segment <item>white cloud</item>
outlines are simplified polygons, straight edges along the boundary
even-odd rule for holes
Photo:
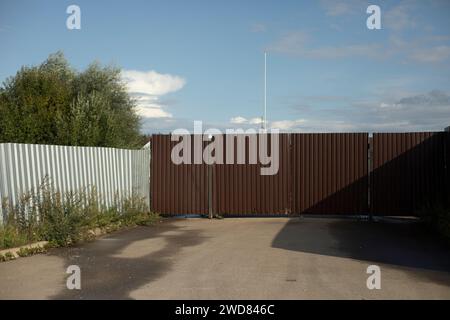
[[[230,119],[230,123],[235,124],[244,124],[248,123],[248,120],[246,118],[239,116],[235,117],[234,117]]]
[[[230,122],[231,124],[246,125],[258,125],[262,123],[263,122],[261,117],[256,117],[249,119],[246,118],[241,116],[237,116],[232,118],[231,117]]]
[[[433,130],[442,130],[450,121],[450,96],[446,93],[438,90],[434,90],[427,93],[410,95],[394,100],[387,98],[382,98],[377,101],[369,101],[362,103],[355,103],[343,115],[347,121],[354,124],[362,130],[377,131],[410,131]]]
[[[413,93],[402,90],[399,86],[394,86],[394,93],[376,89],[372,99],[356,100],[349,97],[335,97],[340,102],[339,106],[321,107],[317,108],[315,103],[335,98],[324,96],[306,96],[312,107],[307,110],[301,110],[292,117],[275,119],[268,123],[268,128],[276,128],[283,132],[384,132],[427,131],[431,130],[440,131],[450,123],[450,96],[448,92],[434,90],[424,93]],[[189,119],[184,119],[164,117],[160,118],[153,117],[143,119],[143,132],[169,132],[176,128],[185,128],[192,131],[194,123]],[[258,128],[262,118],[237,116],[232,118],[227,122],[209,122],[203,124],[203,128],[218,128],[224,132],[228,128],[238,127],[243,128]],[[290,111],[297,112],[296,108]],[[158,112],[156,109],[150,112]]]
[[[450,56],[450,47],[449,43],[450,37],[449,35],[442,35],[422,36],[411,39],[405,38],[398,34],[396,34],[389,37],[389,41],[386,46],[386,51],[390,51],[392,55],[404,56],[404,60],[409,61],[423,63],[440,63],[449,60]]]
[[[378,44],[356,44],[337,46],[331,46],[311,47],[308,42],[310,38],[304,31],[296,31],[285,34],[272,44],[268,46],[268,51],[314,59],[331,59],[353,57],[361,56],[366,57],[378,58],[386,54]]]
[[[364,6],[367,7],[367,2],[362,0],[321,0],[320,3],[322,7],[325,11],[326,15],[331,16],[341,16],[345,15],[354,14],[358,12],[365,12]]]
[[[281,35],[266,47],[268,51],[310,59],[338,59],[358,57],[379,60],[390,58],[398,59],[402,63],[447,63],[450,59],[449,34],[433,34],[427,27],[421,14],[419,2],[404,0],[392,5],[382,5],[382,29],[387,31],[388,41],[377,41],[371,42],[365,41],[354,43],[347,43],[340,45],[317,45],[312,33],[307,33],[301,30],[293,31]],[[328,16],[333,16],[331,22],[332,28],[339,30],[341,26],[337,22],[347,15],[366,15],[366,8],[370,3],[365,0],[321,0],[320,4]],[[444,1],[445,6],[441,10],[448,9],[448,3]],[[415,30],[415,34],[409,34]]]
[[[172,114],[164,110],[162,105],[158,102],[159,98],[157,96],[153,96],[141,94],[138,94],[133,97],[136,99],[137,105],[136,109],[139,115],[146,118],[171,118]]]
[[[143,118],[142,123],[142,132],[147,133],[169,133],[178,128],[182,128],[191,129],[193,124],[193,122],[187,119],[177,118],[169,118],[165,117],[163,118],[156,118],[152,117],[150,118]]]
[[[436,46],[428,48],[423,48],[415,50],[411,55],[411,59],[412,59],[419,62],[427,62],[432,63],[441,62],[447,60],[450,56],[450,46],[443,45],[441,46]]]
[[[296,31],[285,34],[281,37],[275,42],[273,44],[269,45],[268,50],[270,51],[295,55],[302,53],[305,49],[305,45],[308,39],[308,35],[302,31]]]
[[[263,121],[262,117],[256,117],[254,118],[253,118],[249,120],[249,124],[261,124]]]
[[[396,6],[388,10],[384,16],[384,20],[383,24],[389,29],[393,31],[398,32],[406,29],[410,29],[415,27],[415,19],[412,15],[413,6],[413,2],[409,1],[410,2],[403,2]]]
[[[123,70],[122,75],[123,79],[127,82],[127,86],[130,92],[135,93],[140,93],[157,96],[164,95],[171,92],[177,91],[182,88],[185,84],[185,80],[181,77],[168,74],[161,74],[153,70],[149,71]]]
[[[405,95],[401,98],[393,98],[397,95],[386,94],[372,100],[348,101],[347,106],[322,109],[318,108],[313,108],[305,114],[301,113],[305,118],[272,121],[269,127],[292,132],[388,132],[411,131],[440,131],[450,123],[450,94],[436,89],[426,93]]]
[[[340,16],[353,13],[355,12],[355,8],[357,5],[359,1],[355,0],[352,1],[348,0],[344,1],[338,0],[321,0],[320,3],[324,9],[325,10],[325,14],[329,16]]]
[[[164,111],[165,105],[160,103],[160,97],[169,93],[177,91],[184,87],[186,81],[181,77],[175,75],[165,74],[161,74],[153,70],[149,71],[123,70],[122,73],[122,78],[126,84],[128,91],[137,101],[137,109],[138,114],[145,118],[169,118],[173,115],[165,110]]]
[[[339,58],[356,57],[358,56],[376,58],[382,56],[381,51],[381,47],[376,44],[352,44],[354,45],[338,46],[326,46],[318,48],[310,49],[304,52],[305,57],[315,58],[330,59]]]
[[[270,52],[279,53],[297,57],[312,59],[340,59],[356,57],[361,57],[370,59],[381,60],[389,58],[396,58],[405,63],[442,63],[447,62],[450,58],[450,46],[448,42],[450,38],[448,35],[442,35],[430,37],[418,37],[412,40],[406,39],[398,33],[390,36],[388,41],[384,43],[364,43],[329,46],[314,46],[310,35],[302,31],[292,31],[281,36],[265,48]]]
[[[295,120],[287,120],[275,121],[270,123],[270,127],[274,129],[287,130],[298,127],[302,124],[303,124],[307,121],[304,119],[299,119]]]

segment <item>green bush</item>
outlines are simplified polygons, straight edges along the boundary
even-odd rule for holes
[[[4,216],[5,220],[3,224],[0,224],[0,248],[8,248],[23,245],[30,242],[36,241],[39,237],[39,229],[36,214],[36,210],[31,210],[27,207],[32,203],[32,198],[29,193],[28,193],[21,196],[17,205],[12,209],[5,200],[2,203],[3,212],[7,212]]]
[[[42,224],[42,237],[46,240],[57,246],[65,246],[72,243],[75,243],[85,238],[89,227],[89,216],[85,213],[90,212],[83,209],[83,193],[68,192],[62,197],[58,192],[49,192],[43,197],[45,210],[41,210]]]
[[[0,225],[0,248],[9,248],[11,247],[23,245],[29,242],[29,240],[26,235],[25,233],[20,232],[20,231],[17,227],[9,225]]]
[[[40,253],[44,253],[46,252],[46,248],[41,246],[36,246],[38,247],[31,247],[27,248],[27,247],[22,248],[17,252],[18,256],[23,257],[29,256]]]
[[[19,246],[32,242],[44,240],[49,241],[51,246],[64,246],[91,239],[93,235],[90,231],[99,228],[107,232],[113,231],[125,226],[148,225],[157,221],[160,216],[149,211],[144,199],[134,194],[123,199],[116,195],[114,207],[106,208],[98,197],[96,189],[92,187],[88,193],[84,190],[62,194],[53,189],[47,178],[35,192],[32,191],[23,195],[17,205],[11,207],[5,200],[2,206],[7,218],[0,228],[0,248],[7,248]]]
[[[11,252],[7,252],[4,254],[0,254],[0,262],[4,262],[8,261],[16,259],[15,258],[15,257]]]

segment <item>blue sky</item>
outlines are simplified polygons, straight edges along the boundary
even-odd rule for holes
[[[263,108],[263,52],[268,51],[268,126],[287,131],[309,132],[441,130],[450,124],[450,0],[399,1],[328,0],[320,1],[43,1],[0,0],[0,82],[14,74],[21,66],[41,63],[50,53],[62,50],[72,65],[80,71],[94,60],[119,66],[124,70],[123,76],[132,95],[137,98],[145,132],[166,132],[179,127],[192,129],[194,120],[202,120],[206,125],[220,128],[237,127],[258,127]],[[73,3],[81,8],[81,30],[67,30],[66,25],[66,8]],[[366,26],[368,4],[380,5],[382,30],[369,30]]]

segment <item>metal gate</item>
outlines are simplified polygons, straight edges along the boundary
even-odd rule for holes
[[[237,164],[237,138],[233,136],[234,142],[234,152],[233,156],[234,160],[234,164],[215,164],[213,167],[213,185],[212,192],[214,213],[225,215],[286,215],[291,213],[291,179],[290,134],[278,134],[279,146],[279,162],[277,175],[261,175],[260,169],[264,167],[258,159],[256,164],[249,164],[249,159],[250,141],[249,136],[245,137],[245,152],[246,164]],[[259,142],[254,149],[259,153]],[[260,141],[260,136],[257,135],[255,141]],[[268,144],[270,147],[270,135],[268,135]],[[224,147],[224,154],[226,158],[226,148]],[[269,153],[273,152],[269,148]]]
[[[290,176],[293,184],[293,212],[299,214],[303,213],[326,214],[366,214],[368,210],[368,133],[321,133],[319,134],[292,134],[292,163]]]
[[[414,133],[374,133],[373,138],[373,170],[371,174],[371,209],[374,215],[417,215],[419,210],[428,204],[442,203],[448,200],[449,183],[448,164],[449,156],[447,151],[450,133],[446,132],[418,132]]]
[[[216,164],[209,166],[205,164],[173,164],[170,159],[171,150],[175,143],[170,141],[170,135],[154,135],[152,139],[151,202],[152,210],[168,215],[217,213],[223,215],[282,215],[307,213],[318,214],[337,214],[416,215],[421,208],[430,203],[448,204],[450,196],[450,132],[418,132],[414,133],[375,133],[370,140],[367,133],[280,134],[279,171],[273,176],[260,175],[261,163],[249,164]],[[249,153],[249,141],[245,140],[244,148],[247,162]],[[372,165],[369,165],[368,141],[371,141]],[[226,158],[226,148],[223,152]]]
[[[210,211],[226,216],[235,215],[282,215],[308,213],[329,214],[364,214],[368,212],[367,201],[368,188],[367,167],[367,133],[334,133],[332,134],[279,134],[279,166],[277,174],[264,176],[259,173],[262,165],[259,161],[255,164],[248,164],[249,140],[245,138],[245,148],[246,164],[236,164],[237,143],[234,143],[234,164],[216,164],[209,166],[205,164],[173,164],[170,159],[171,148],[176,144],[170,141],[170,135],[153,135],[152,140],[152,177],[151,181],[152,209],[165,215],[206,214]],[[223,155],[226,159],[226,150],[224,145]]]
[[[151,162],[151,206],[152,210],[165,215],[190,214],[208,214],[208,191],[207,168],[207,164],[182,164],[176,165],[171,160],[171,152],[176,143],[171,141],[170,135],[153,135],[151,142],[152,153]],[[193,163],[193,154],[191,154],[191,162]],[[195,139],[191,139],[193,145]]]

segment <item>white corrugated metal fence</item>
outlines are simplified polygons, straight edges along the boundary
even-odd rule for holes
[[[82,147],[47,145],[5,143],[0,145],[0,199],[8,199],[13,206],[22,194],[32,190],[36,190],[47,175],[55,189],[61,192],[76,191],[88,188],[95,187],[103,204],[110,207],[114,202],[114,197],[116,193],[123,197],[127,197],[134,193],[144,197],[149,205],[150,149],[133,150],[93,147]]]

